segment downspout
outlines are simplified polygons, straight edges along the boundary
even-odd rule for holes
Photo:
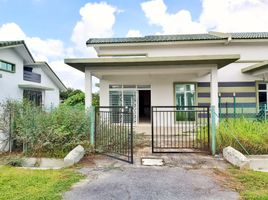
[[[228,45],[232,40],[231,34],[230,36],[229,34],[225,43],[225,45]]]

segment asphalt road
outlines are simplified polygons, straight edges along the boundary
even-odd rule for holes
[[[84,173],[88,173],[88,178],[74,187],[72,190],[64,194],[64,199],[67,200],[178,200],[176,199],[185,200],[195,199],[200,200],[218,200],[223,199],[230,200],[239,198],[237,193],[222,187],[213,178],[213,176],[209,176],[201,170],[187,170],[182,168],[172,167],[145,167],[131,166],[133,167],[115,168],[111,167],[99,169],[84,169]]]

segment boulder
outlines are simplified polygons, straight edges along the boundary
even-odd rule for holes
[[[223,156],[227,161],[233,165],[238,167],[242,169],[243,167],[243,169],[248,168],[248,165],[249,161],[242,153],[235,149],[230,146],[229,146],[223,149]]]
[[[64,164],[65,162],[66,166],[74,165],[74,164],[79,162],[83,157],[85,153],[85,149],[80,145],[79,145],[76,147],[71,151],[70,151],[64,159]]]
[[[9,138],[8,133],[6,133],[1,130],[0,131],[0,152],[5,152],[9,151]]]

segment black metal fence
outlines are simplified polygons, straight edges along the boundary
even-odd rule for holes
[[[96,107],[95,114],[95,147],[98,152],[103,153],[109,156],[111,156],[120,160],[126,161],[133,164],[133,107]]]
[[[152,109],[152,149],[153,153],[165,153],[200,152],[209,151],[210,137],[210,119],[209,107],[203,106],[186,106],[182,107],[174,106],[153,106]]]

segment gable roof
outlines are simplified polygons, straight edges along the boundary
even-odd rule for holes
[[[64,91],[67,90],[66,86],[64,84],[52,69],[47,62],[43,62],[42,60],[42,62],[38,61],[39,62],[36,62],[32,65],[30,66],[37,66],[41,67],[46,74],[49,75],[49,76],[52,80],[57,86],[60,90],[60,91]]]
[[[244,39],[248,40],[253,39],[268,39],[268,32],[246,32],[228,33],[212,32],[208,32],[210,33],[194,34],[188,34],[166,35],[152,35],[141,37],[137,37],[115,38],[91,38],[85,43],[88,45],[109,44],[130,43],[143,43],[164,42],[186,41],[199,41],[220,40],[225,40],[231,37],[231,39],[238,39],[236,40]]]
[[[26,53],[25,55],[29,58],[26,58],[27,62],[35,62],[33,57],[27,46],[23,40],[20,40],[16,41],[0,41],[0,49],[3,48],[7,48],[22,47]]]
[[[26,52],[26,54],[30,57],[30,61],[24,66],[30,65],[34,66],[41,66],[44,70],[44,71],[52,80],[57,86],[60,90],[64,90],[68,89],[66,87],[55,73],[48,64],[49,63],[43,62],[36,62],[33,57],[26,44],[25,41],[21,40],[17,40],[19,41],[0,41],[0,51],[2,47],[3,48],[16,48],[23,47]]]

